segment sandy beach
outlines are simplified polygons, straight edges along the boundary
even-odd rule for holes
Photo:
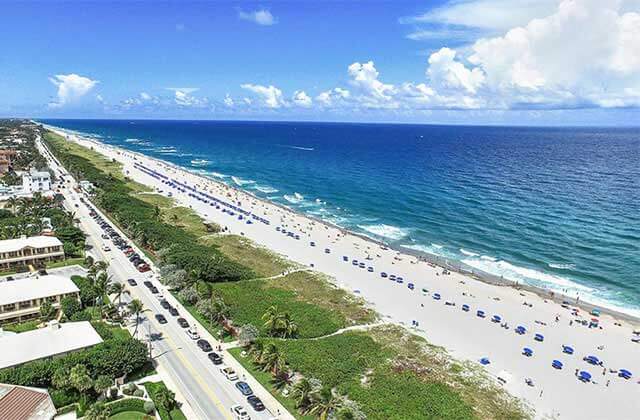
[[[446,348],[455,358],[476,362],[485,357],[491,362],[484,367],[493,377],[505,379],[504,385],[509,392],[524,399],[535,412],[535,418],[590,419],[636,419],[640,410],[640,344],[632,340],[640,322],[629,316],[620,316],[603,310],[595,328],[588,325],[593,316],[573,299],[566,305],[558,295],[553,299],[544,292],[485,283],[464,274],[446,270],[412,255],[394,250],[380,244],[259,199],[249,194],[159,160],[56,130],[60,134],[120,162],[129,177],[165,195],[171,194],[178,204],[190,207],[205,219],[217,223],[231,233],[242,235],[296,262],[333,277],[337,285],[362,297],[387,321],[404,325],[434,344]],[[155,172],[268,220],[268,224],[252,218],[253,223],[216,207],[188,189],[182,192],[151,174]],[[632,372],[632,379],[624,379],[617,374],[621,368]],[[591,381],[580,381],[576,374],[583,371],[591,375]],[[582,359],[587,356],[596,356],[601,363],[591,364]],[[562,369],[551,367],[554,359],[562,363]],[[529,348],[534,353],[530,356],[523,355],[523,348]],[[563,346],[571,346],[573,354],[564,353]],[[525,327],[524,335],[515,332],[517,326]],[[534,340],[535,333],[544,336],[542,341]],[[485,312],[485,318],[477,316],[478,310]],[[498,315],[501,319],[494,323],[493,316]],[[533,385],[525,383],[529,377]]]

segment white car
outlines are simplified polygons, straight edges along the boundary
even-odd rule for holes
[[[250,420],[250,416],[244,408],[244,407],[238,404],[231,407],[230,410],[235,419],[240,420]]]
[[[238,378],[237,374],[233,368],[229,367],[221,367],[219,370],[228,380],[233,381],[237,380]]]
[[[163,294],[159,293],[154,296],[156,297],[158,301],[160,301],[164,300],[164,298]]]
[[[111,251],[110,247],[106,245],[103,245],[102,248],[103,251],[107,252]]]
[[[190,339],[191,338],[193,340],[198,340],[200,337],[196,329],[188,328],[186,332]]]

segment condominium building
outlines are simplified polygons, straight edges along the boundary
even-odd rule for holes
[[[31,194],[35,192],[45,193],[51,190],[51,177],[49,172],[45,171],[38,171],[33,169],[29,172],[25,172],[22,174],[23,186],[23,192],[26,194]]]
[[[64,259],[64,252],[62,242],[56,238],[51,236],[36,236],[32,237],[24,237],[0,241],[0,270],[5,270],[14,267],[56,261]]]
[[[71,279],[66,277],[54,275],[44,275],[46,276],[32,277],[0,282],[0,325],[19,322],[40,317],[40,306],[46,301],[50,302],[54,308],[59,308],[62,299],[69,296],[79,300],[79,289]]]

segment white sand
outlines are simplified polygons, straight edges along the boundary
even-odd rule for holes
[[[442,268],[432,267],[414,257],[383,249],[377,244],[266,202],[222,184],[177,168],[161,161],[89,140],[71,136],[75,140],[121,162],[130,177],[140,183],[166,192],[170,189],[179,204],[191,207],[206,219],[228,228],[231,233],[241,234],[296,262],[306,265],[314,264],[315,269],[334,277],[338,285],[363,297],[388,321],[409,326],[416,320],[420,326],[413,330],[431,343],[445,347],[455,358],[476,361],[487,356],[492,362],[486,368],[492,376],[506,370],[512,376],[505,386],[514,395],[525,399],[535,411],[536,418],[640,419],[640,344],[631,342],[635,326],[607,315],[600,316],[601,329],[586,327],[570,320],[592,318],[586,314],[574,318],[570,310],[530,292],[523,292],[510,287],[490,285],[455,272],[443,276]],[[250,225],[197,200],[180,193],[134,167],[134,161],[228,202],[242,202],[242,208],[271,221],[270,227],[257,221]],[[342,261],[343,254],[374,267],[373,273]],[[581,359],[587,355],[594,355],[603,360],[608,373],[603,376],[603,367],[590,365]],[[582,383],[575,376],[576,368],[593,374],[593,383]],[[626,368],[634,375],[631,380],[624,380],[608,370]],[[382,271],[404,277],[404,285],[380,277]],[[300,235],[299,241],[276,231],[276,226],[281,226]],[[508,330],[489,319],[497,313],[510,325]],[[562,354],[562,344],[570,345],[576,350],[573,355]],[[561,360],[565,367],[559,371],[550,366],[553,359]],[[527,334],[519,335],[513,331],[517,325],[526,326]],[[521,355],[524,346],[534,350],[532,358]],[[544,342],[535,342],[532,336],[536,333],[544,334]],[[484,320],[476,316],[477,309],[485,310],[487,316]],[[470,313],[460,310],[464,302],[472,307]],[[442,300],[433,300],[432,293],[441,293]],[[534,387],[525,385],[525,378],[532,378]],[[407,282],[415,283],[415,291],[408,290]],[[449,300],[455,302],[456,306],[444,305]],[[426,288],[430,294],[423,295],[421,288]],[[331,254],[324,254],[325,248],[331,248]],[[310,241],[315,241],[317,247],[310,247]],[[522,305],[526,300],[532,307]]]

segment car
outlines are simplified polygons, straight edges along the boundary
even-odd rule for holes
[[[103,239],[109,239],[108,235],[104,234],[102,234],[101,237]]]
[[[179,316],[179,312],[178,311],[175,307],[171,306],[168,309],[169,313],[174,317]]]
[[[161,324],[165,324],[167,323],[167,319],[161,314],[156,314],[155,317],[157,321]]]
[[[109,246],[105,245],[103,245],[102,248],[103,251],[107,252],[111,251],[111,248]]]
[[[147,288],[151,288],[153,285],[151,281],[144,281],[143,283]]]
[[[210,352],[207,356],[212,361],[214,365],[218,365],[223,363],[223,359],[222,358],[219,354],[214,352]]]
[[[227,367],[222,367],[219,369],[220,371],[228,380],[233,381],[237,380],[238,378],[237,374],[233,368],[226,366]]]
[[[159,301],[161,301],[165,300],[164,295],[160,293],[161,294],[156,294],[155,298],[156,297]]]
[[[148,264],[144,263],[137,266],[137,270],[142,273],[147,272],[151,269],[150,268]]]
[[[265,410],[265,407],[261,400],[257,396],[253,395],[251,395],[247,397],[247,402],[255,411],[259,412]]]
[[[164,300],[162,300],[161,299],[160,304],[164,309],[169,309],[171,306],[168,301]]]
[[[206,352],[208,352],[212,351],[212,348],[210,344],[207,340],[201,339],[200,338],[197,342],[198,347],[202,350]]]
[[[137,286],[137,282],[133,278],[129,278],[127,281],[130,286]]]
[[[245,382],[243,381],[240,381],[236,382],[235,386],[244,396],[248,396],[253,394],[253,392],[249,385]]]
[[[130,260],[128,261],[132,261],[137,258],[140,259],[139,254],[135,253],[131,255],[130,255],[128,259]]]
[[[193,340],[198,340],[200,337],[196,329],[189,328],[186,332],[189,337]]]
[[[151,285],[150,290],[153,294],[158,294],[159,292],[158,288],[154,286],[152,286]]]
[[[246,410],[240,405],[238,404],[231,407],[230,410],[233,416],[236,420],[250,420],[250,417]]]
[[[177,322],[180,326],[180,327],[184,328],[188,328],[189,327],[189,323],[183,318],[179,318],[178,317]]]

